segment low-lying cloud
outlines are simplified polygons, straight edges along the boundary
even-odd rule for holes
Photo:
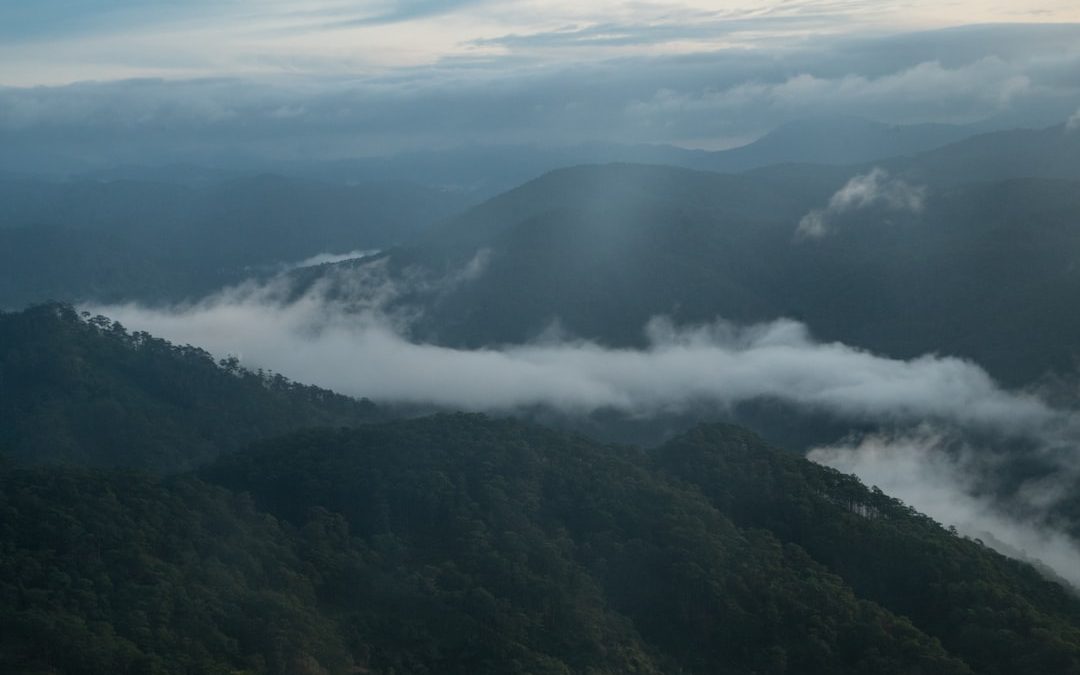
[[[994,429],[1027,431],[1063,423],[1058,413],[1035,397],[1004,391],[976,364],[953,357],[925,356],[907,361],[883,357],[839,343],[817,343],[802,323],[784,319],[743,328],[721,320],[706,325],[678,326],[659,316],[644,326],[648,346],[642,349],[614,349],[589,340],[541,339],[530,343],[468,350],[410,341],[400,315],[385,310],[401,292],[375,275],[372,265],[350,272],[348,299],[333,298],[320,283],[298,297],[292,297],[285,277],[266,285],[247,284],[224,291],[195,304],[163,310],[131,305],[88,308],[135,328],[178,342],[198,345],[217,355],[241,355],[245,364],[354,395],[392,402],[425,403],[477,410],[503,411],[533,405],[588,412],[606,408],[642,416],[682,410],[703,402],[724,406],[759,398],[772,398],[846,419],[910,422],[932,419]]]
[[[645,325],[646,347],[616,349],[588,340],[560,337],[555,330],[528,343],[462,350],[409,339],[409,328],[418,310],[403,305],[402,298],[438,293],[481,277],[489,252],[483,252],[459,273],[442,280],[388,273],[388,258],[333,269],[301,293],[286,273],[266,284],[250,283],[224,290],[197,303],[162,309],[129,304],[86,308],[172,341],[200,346],[219,357],[236,355],[246,367],[274,370],[292,379],[383,402],[419,404],[500,413],[545,406],[568,414],[612,410],[643,417],[700,409],[701,405],[724,409],[749,401],[769,399],[854,424],[894,430],[895,436],[872,436],[814,450],[812,459],[854,473],[938,519],[1011,553],[1025,550],[1080,587],[1080,556],[1073,538],[1049,524],[1062,490],[1047,490],[1047,480],[1011,491],[1008,509],[997,509],[991,479],[1008,455],[1000,448],[1021,447],[1048,467],[1055,486],[1075,485],[1080,476],[1076,452],[1080,426],[1076,414],[1029,393],[1004,390],[977,364],[953,357],[929,355],[909,360],[887,358],[848,345],[815,341],[804,324],[785,319],[741,327],[722,320],[704,325],[679,326],[660,316]],[[1001,447],[976,451],[945,440],[979,438]],[[866,198],[857,186],[844,199],[854,204]]]
[[[337,263],[352,260],[358,260],[377,255],[380,251],[376,249],[370,250],[355,250],[344,253],[320,253],[292,264],[288,265],[288,269],[295,269]]]
[[[964,445],[960,448],[946,447],[957,442],[928,427],[899,435],[876,435],[813,450],[808,455],[813,461],[859,476],[864,483],[877,486],[888,494],[914,506],[939,522],[956,527],[961,534],[977,539],[1007,555],[1043,563],[1080,590],[1080,545],[1051,520],[1046,507],[1072,486],[1061,476],[1044,479],[1005,502],[981,492],[977,477],[987,466],[986,449]]]
[[[884,169],[874,168],[870,172],[854,176],[839,190],[833,194],[825,208],[812,210],[800,220],[796,233],[799,238],[820,238],[836,232],[836,222],[839,217],[852,212],[872,207],[880,207],[896,212],[920,213],[923,209],[926,195],[926,187],[911,185],[901,179],[894,178]]]
[[[673,34],[667,25],[610,26],[588,23],[554,33],[495,38],[486,47],[453,39],[467,53],[432,65],[379,74],[357,66],[355,48],[347,48],[340,59],[313,54],[257,60],[268,72],[257,77],[213,69],[202,76],[169,68],[166,79],[151,79],[141,65],[122,80],[87,74],[64,86],[0,86],[0,165],[7,170],[67,173],[117,165],[186,163],[264,168],[264,163],[354,158],[480,145],[574,146],[582,143],[665,144],[717,149],[748,142],[781,125],[801,119],[857,116],[897,125],[936,123],[963,125],[972,133],[995,129],[1059,124],[1077,108],[1080,25],[983,26],[880,37],[818,36],[781,44],[765,42],[752,30],[753,49],[711,49],[688,54],[685,39],[703,29],[696,19],[688,36]],[[607,57],[583,59],[581,39],[608,39],[613,28],[642,47],[598,47]],[[0,60],[10,74],[7,83],[39,84],[25,62]],[[677,53],[655,52],[654,38],[679,43]],[[56,51],[24,46],[31,61]],[[352,9],[343,19],[368,20],[372,15]],[[71,66],[56,68],[63,82],[71,79]],[[111,38],[101,44],[112,56],[116,46]],[[718,34],[711,23],[704,33],[714,40]],[[537,50],[565,55],[550,60]],[[537,47],[554,39],[563,46]],[[275,35],[271,52],[284,42]]]
[[[1070,116],[1066,123],[1066,130],[1070,132],[1080,129],[1080,109],[1079,109],[1071,116]]]

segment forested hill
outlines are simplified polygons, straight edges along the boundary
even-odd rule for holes
[[[60,462],[89,466],[116,466],[161,471],[188,469],[256,439],[307,426],[357,424],[375,419],[379,413],[374,404],[288,381],[280,376],[246,371],[234,361],[216,363],[207,352],[188,346],[176,346],[141,332],[130,333],[105,317],[83,317],[67,305],[36,306],[17,313],[0,313],[0,453],[17,462]]]
[[[355,537],[379,546],[397,579],[379,585],[413,595],[409,602],[381,605],[380,615],[414,625],[395,629],[412,636],[439,617],[464,630],[456,636],[429,635],[428,654],[477,656],[467,637],[479,633],[490,646],[489,663],[508,662],[515,653],[535,672],[546,657],[558,659],[570,672],[626,671],[645,654],[659,672],[982,672],[1080,672],[1080,602],[1027,567],[953,534],[883,494],[870,491],[854,479],[773,448],[741,429],[723,426],[701,427],[653,451],[609,446],[519,423],[458,415],[373,426],[351,431],[306,433],[261,444],[251,452],[225,457],[204,475],[234,489],[250,492],[258,505],[301,528],[314,507],[343,515]],[[346,612],[374,601],[343,586],[334,594]],[[349,622],[358,626],[375,619],[361,611]],[[451,660],[430,668],[445,673],[460,666]],[[461,672],[484,670],[480,659]]]
[[[703,426],[654,451],[606,445],[520,423],[471,415],[448,415],[345,429],[300,431],[223,457],[198,474],[158,480],[71,468],[0,469],[0,668],[23,673],[691,673],[1080,673],[1080,601],[1030,568],[957,536],[855,480],[767,446],[748,432],[725,426]]]

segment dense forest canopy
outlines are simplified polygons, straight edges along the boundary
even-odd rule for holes
[[[327,672],[498,673],[637,672],[962,673],[1075,672],[1080,666],[1080,600],[1031,568],[954,534],[858,481],[765,445],[750,433],[728,426],[703,426],[653,451],[609,445],[508,420],[446,415],[343,430],[312,430],[268,440],[214,462],[194,475],[157,479],[68,468],[4,468],[0,474],[4,540],[0,662],[21,672]]]

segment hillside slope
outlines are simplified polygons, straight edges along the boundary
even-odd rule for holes
[[[73,469],[0,467],[0,665],[23,672],[178,672],[569,673],[1080,673],[1080,601],[1027,567],[953,534],[853,479],[766,446],[749,433],[726,426],[703,426],[654,451],[606,445],[520,423],[463,414],[334,430],[309,430],[258,443],[191,476],[162,480]]]
[[[206,352],[190,346],[176,346],[143,333],[128,333],[123,327],[104,318],[82,317],[65,305],[41,305],[16,313],[0,313],[0,453],[19,463],[69,463],[84,466],[117,466],[167,472],[194,467],[224,452],[234,450],[252,440],[307,426],[358,424],[376,419],[380,413],[372,403],[293,383],[281,377],[249,372],[230,362],[218,364]]]

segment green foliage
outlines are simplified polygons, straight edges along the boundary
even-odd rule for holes
[[[856,478],[767,447],[750,432],[729,426],[700,427],[663,446],[653,457],[657,468],[700,489],[719,508],[730,515],[740,527],[765,528],[785,543],[795,544],[849,584],[860,595],[896,613],[909,617],[919,628],[939,638],[945,647],[981,673],[1054,672],[1080,672],[1080,606],[1074,594],[1043,578],[1031,566],[1002,556],[976,542],[959,537],[909,507],[877,490],[868,490]]]
[[[432,672],[489,672],[484,663],[506,663],[505,640],[560,660],[570,672],[627,672],[631,664],[611,660],[612,655],[648,655],[652,667],[664,672],[970,672],[1006,672],[1031,658],[1071,667],[1080,653],[1076,601],[1023,566],[947,533],[934,523],[844,477],[768,447],[743,431],[720,427],[699,431],[708,439],[695,447],[693,434],[653,453],[595,443],[529,426],[471,416],[447,416],[336,432],[308,432],[263,443],[251,451],[226,457],[205,471],[205,478],[252,494],[258,504],[302,528],[311,506],[343,516],[359,558],[355,566],[378,578],[377,589],[399,588],[394,603],[381,600],[369,586],[351,586],[347,575],[329,596],[367,610],[350,614],[348,626],[384,627],[370,662],[381,668],[400,667],[422,639],[423,653],[446,660],[421,664]],[[837,550],[825,555],[792,539],[788,526],[842,536],[850,520],[869,523],[858,504],[879,502],[904,523],[908,539],[868,543],[861,539],[835,540]],[[953,639],[959,630],[1006,630],[1002,613],[956,627],[934,614],[946,605],[956,616],[1001,604],[1000,596],[1029,612],[1021,644],[990,651],[974,642]],[[674,476],[667,466],[689,443],[705,458],[722,457],[725,471],[707,475],[731,493],[724,499]],[[482,616],[497,628],[484,636],[484,656],[475,662],[473,649],[432,628],[441,616],[454,626],[483,626]],[[914,585],[930,587],[905,606],[860,587],[884,558],[907,562],[882,569],[879,578],[902,593]],[[859,574],[835,564],[835,557],[868,544],[873,550]],[[943,575],[970,587],[942,601],[933,585]],[[807,522],[788,520],[792,503],[813,510]],[[758,463],[791,467],[787,478],[759,470]],[[746,514],[758,508],[776,518],[767,525],[751,521]]]
[[[0,313],[0,451],[19,462],[64,462],[87,466],[113,466],[168,471],[193,467],[223,452],[234,450],[251,440],[306,426],[356,424],[376,418],[378,409],[368,401],[357,401],[328,391],[291,382],[281,376],[245,371],[233,360],[217,364],[205,351],[189,346],[179,347],[141,332],[129,333],[120,325],[102,317],[81,317],[66,305],[42,305],[17,313]]]
[[[119,673],[731,673],[1080,673],[1080,601],[1024,564],[1006,559],[847,477],[765,445],[750,433],[731,427],[703,426],[653,451],[601,443],[516,422],[473,415],[444,415],[424,419],[295,432],[223,456],[194,475],[161,479],[73,468],[0,468],[0,670],[22,672]]]
[[[190,479],[161,483],[132,474],[102,474],[87,470],[55,469],[0,471],[0,659],[0,671],[127,674],[344,672],[352,663],[331,622],[318,612],[311,583],[302,576],[293,539],[272,519],[254,510],[250,501]],[[317,670],[302,670],[307,663],[318,664]]]

